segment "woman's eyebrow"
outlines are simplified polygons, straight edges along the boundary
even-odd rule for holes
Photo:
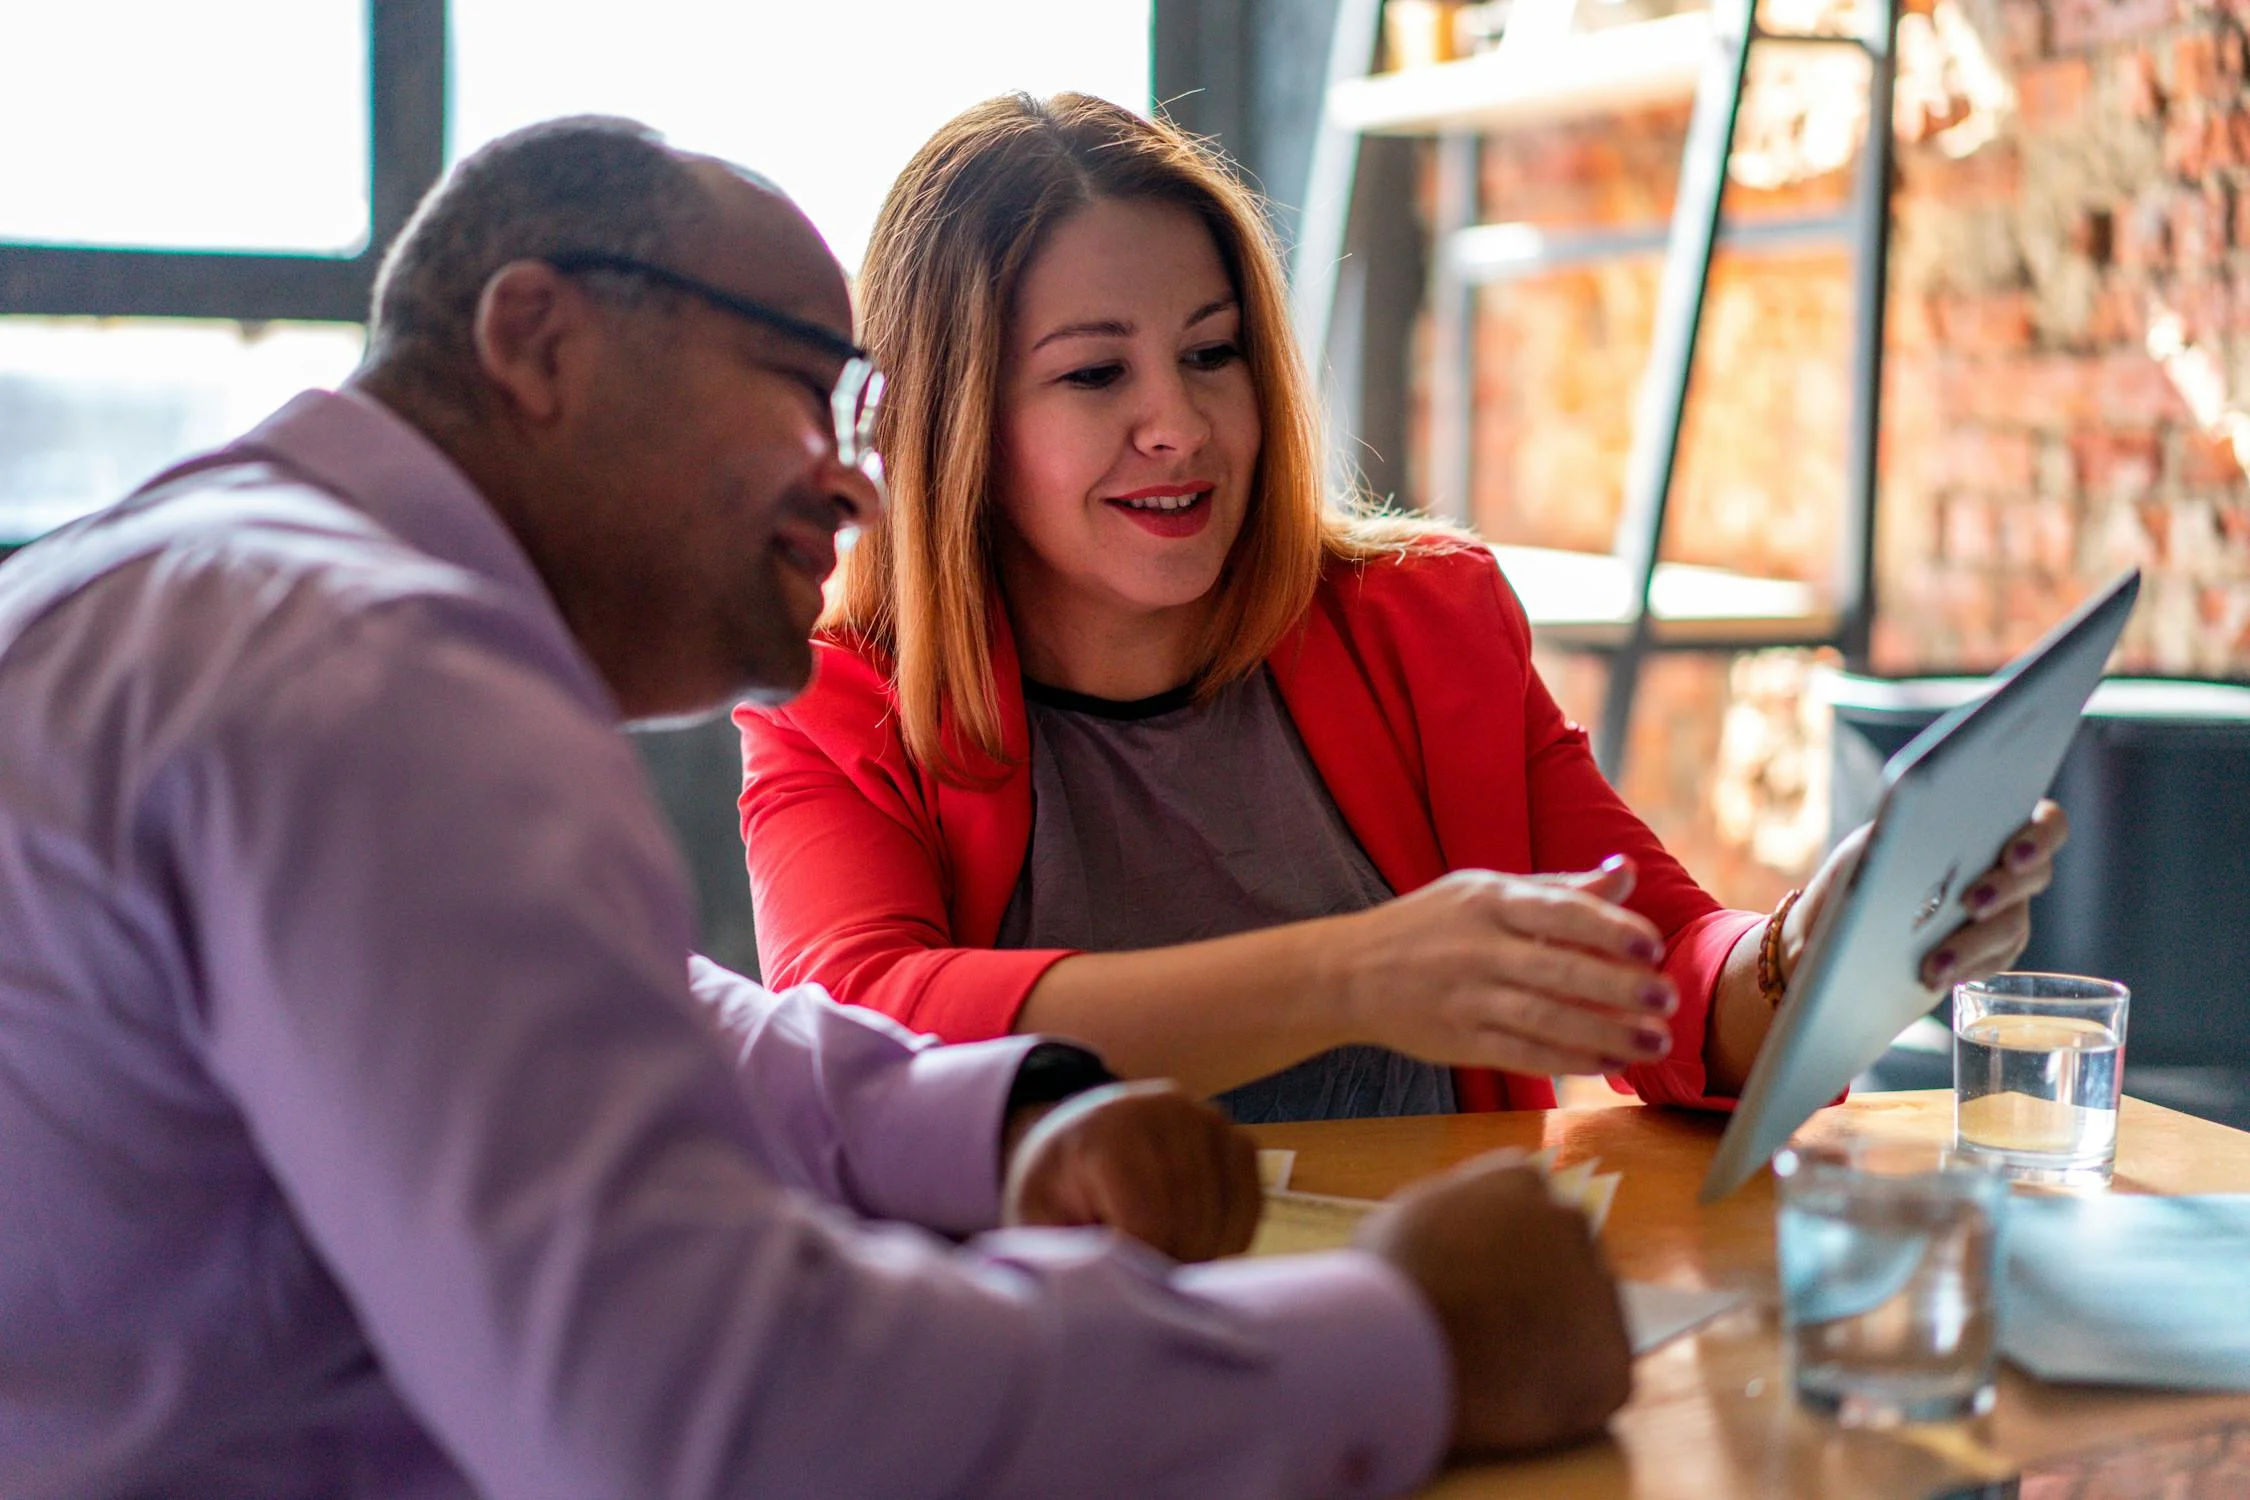
[[[1213,301],[1196,310],[1183,323],[1183,328],[1191,328],[1205,320],[1221,312],[1235,308],[1239,300],[1231,294]]]
[[[1131,337],[1136,330],[1133,323],[1112,319],[1086,321],[1063,325],[1042,336],[1032,345],[1032,353],[1054,342],[1076,337]],[[1219,313],[1237,307],[1238,298],[1230,294],[1199,307],[1184,320],[1182,328],[1190,328]]]
[[[1129,337],[1135,331],[1132,324],[1114,320],[1098,320],[1065,325],[1046,334],[1032,346],[1033,352],[1059,340],[1076,337]]]

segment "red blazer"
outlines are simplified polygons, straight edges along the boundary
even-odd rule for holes
[[[1394,892],[1407,893],[1457,868],[1521,872],[1586,870],[1615,852],[1633,856],[1640,870],[1630,903],[1667,936],[1666,968],[1681,994],[1670,1057],[1628,1070],[1625,1081],[1646,1100],[1726,1108],[1732,1101],[1706,1098],[1701,1054],[1712,989],[1728,952],[1760,916],[1724,910],[1692,880],[1598,773],[1583,732],[1564,718],[1531,665],[1529,621],[1488,550],[1464,548],[1329,569],[1308,612],[1267,661],[1308,753],[1347,823]],[[1007,763],[972,754],[945,724],[946,741],[987,780],[970,787],[942,782],[909,759],[895,721],[885,656],[850,643],[821,642],[812,687],[784,709],[737,709],[746,766],[740,808],[764,979],[776,987],[818,981],[840,1001],[871,1007],[955,1043],[1005,1035],[1038,977],[1067,951],[992,948],[1027,851],[1032,822],[1028,730],[1018,664],[1003,612],[995,611],[995,671]],[[1460,1069],[1456,1092],[1462,1109],[1554,1107],[1549,1079]]]

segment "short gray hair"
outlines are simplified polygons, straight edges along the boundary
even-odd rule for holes
[[[662,261],[712,214],[709,193],[681,158],[649,127],[619,117],[581,116],[543,122],[499,137],[464,159],[426,196],[387,253],[375,281],[366,364],[388,368],[459,399],[474,395],[471,329],[481,289],[495,272],[511,262],[577,250]],[[612,292],[620,298],[638,296],[646,289],[621,282]]]

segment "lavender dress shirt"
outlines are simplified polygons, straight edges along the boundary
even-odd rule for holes
[[[1393,1493],[1426,1475],[1444,1446],[1450,1379],[1435,1320],[1389,1267],[1359,1253],[1185,1269],[1103,1233],[1014,1230],[950,1244],[996,1219],[996,1128],[1026,1039],[942,1049],[809,989],[777,996],[698,959],[685,882],[606,693],[509,533],[434,445],[372,401],[308,393],[246,438],[0,566],[0,1495],[281,1497],[1334,1496]]]

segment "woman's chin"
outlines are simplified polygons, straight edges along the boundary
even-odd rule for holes
[[[1105,579],[1103,591],[1135,613],[1154,615],[1169,615],[1209,606],[1218,597],[1221,569],[1216,563],[1207,567],[1137,571],[1133,575]]]

